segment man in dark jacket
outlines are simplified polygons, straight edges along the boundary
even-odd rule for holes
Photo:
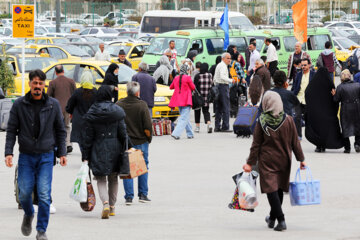
[[[67,162],[65,141],[66,135],[60,104],[56,99],[49,97],[44,92],[46,75],[40,70],[34,70],[29,73],[29,79],[30,91],[23,97],[16,100],[10,112],[10,116],[7,131],[5,149],[5,158],[6,166],[12,167],[13,149],[18,136],[19,149],[20,153],[18,163],[18,176],[19,198],[21,205],[25,212],[21,229],[23,236],[30,236],[32,229],[32,221],[34,217],[34,211],[32,199],[32,194],[35,186],[37,186],[38,203],[37,234],[36,238],[46,240],[47,238],[45,233],[48,227],[51,198],[51,188],[54,159],[54,150],[57,146],[57,154],[60,158],[60,165],[65,166]]]
[[[302,71],[297,73],[291,90],[298,99],[300,103],[295,109],[295,123],[297,128],[299,139],[302,139],[302,119],[306,112],[305,92],[309,83],[311,82],[316,72],[311,69],[311,63],[310,59],[306,58],[302,59],[301,63]]]
[[[283,104],[284,111],[287,115],[292,116],[293,116],[294,107],[297,107],[300,103],[296,96],[290,91],[286,89],[288,88],[287,77],[284,71],[276,70],[273,76],[275,87],[270,90],[277,92],[280,96],[282,100]]]
[[[131,81],[127,85],[127,92],[128,96],[118,101],[117,104],[124,109],[126,115],[125,120],[127,127],[127,132],[129,136],[134,148],[139,149],[143,152],[144,159],[148,167],[148,149],[152,139],[152,124],[147,104],[139,98],[140,94],[140,83]],[[148,173],[147,173],[138,177],[138,191],[139,201],[144,203],[146,202],[150,202],[150,199],[147,197],[148,193]],[[126,195],[125,196],[127,206],[132,204],[132,200],[134,196],[133,183],[133,179],[124,179],[123,182]]]
[[[119,52],[118,56],[119,58],[118,57],[118,62],[126,65],[130,67],[131,68],[132,68],[132,64],[126,59],[126,54],[124,50],[122,48]]]
[[[256,70],[255,71],[255,75],[259,76],[261,79],[264,90],[264,92],[270,89],[271,87],[271,76],[269,71],[265,66],[265,64],[263,60],[262,59],[258,59],[257,61],[256,59],[255,66]]]
[[[76,88],[75,81],[71,79],[66,77],[64,74],[64,69],[62,65],[59,65],[55,66],[55,72],[57,77],[49,83],[49,86],[47,92],[48,95],[58,100],[60,104],[62,112],[64,119],[65,126],[67,134],[66,141],[67,151],[68,153],[72,152],[72,145],[70,141],[71,129],[70,117],[69,113],[67,113],[65,109],[68,101],[74,92]]]
[[[139,83],[142,90],[140,93],[140,99],[146,102],[149,110],[150,116],[151,118],[152,116],[152,110],[154,106],[154,95],[157,90],[157,85],[156,87],[155,79],[147,72],[148,70],[148,64],[144,62],[139,63],[139,72],[132,77],[132,81],[137,82]]]

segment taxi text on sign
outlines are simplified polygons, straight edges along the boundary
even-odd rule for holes
[[[34,5],[13,5],[13,10],[12,14],[13,18],[13,37],[16,38],[30,38],[34,37],[34,20],[35,12]]]

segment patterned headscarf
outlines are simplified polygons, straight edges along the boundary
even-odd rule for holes
[[[188,65],[184,63],[185,64],[181,65],[180,70],[180,75],[188,75],[189,73],[189,66]]]

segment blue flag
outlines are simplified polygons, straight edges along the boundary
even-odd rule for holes
[[[220,26],[223,30],[225,34],[224,43],[224,50],[227,50],[227,48],[229,44],[229,26],[228,9],[228,4],[226,4],[226,6],[224,10],[224,12],[221,18],[220,22]]]

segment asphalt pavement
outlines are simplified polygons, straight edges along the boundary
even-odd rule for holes
[[[344,154],[343,149],[331,150],[319,154],[314,152],[315,147],[305,139],[301,142],[308,166],[312,169],[314,179],[321,180],[321,205],[295,207],[291,206],[289,196],[285,194],[283,208],[288,228],[286,232],[276,232],[267,228],[264,219],[270,210],[267,199],[258,189],[259,205],[254,213],[228,209],[235,186],[231,177],[235,174],[241,172],[251,146],[252,138],[237,138],[231,133],[206,134],[206,126],[202,124],[200,133],[195,135],[195,139],[187,139],[184,133],[181,139],[177,141],[168,136],[154,137],[149,149],[149,198],[153,201],[147,204],[141,203],[135,197],[133,206],[125,206],[122,182],[120,180],[118,199],[116,206],[116,216],[104,221],[100,217],[102,208],[96,186],[96,181],[93,182],[98,203],[92,212],[84,212],[76,202],[69,198],[69,193],[77,172],[80,168],[81,160],[79,148],[74,143],[74,152],[68,156],[68,166],[64,167],[57,165],[54,169],[54,173],[52,198],[57,210],[56,214],[51,215],[47,234],[50,240],[94,240],[117,239],[148,240],[239,239],[268,239],[347,240],[360,239],[360,190],[359,185],[360,155],[352,150],[351,154]],[[23,237],[20,230],[23,211],[18,209],[15,201],[13,184],[15,168],[6,168],[3,160],[0,166],[0,240],[25,239],[35,239],[36,232],[34,228],[31,237]],[[293,180],[299,163],[293,160],[291,180]],[[5,132],[0,132],[0,145],[5,146]],[[14,158],[18,158],[17,145]],[[0,152],[3,157],[3,147]]]

